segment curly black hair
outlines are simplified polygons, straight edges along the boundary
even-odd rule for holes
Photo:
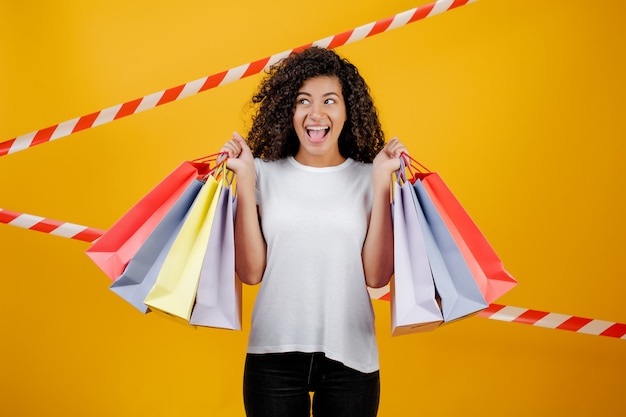
[[[339,138],[339,150],[342,156],[362,162],[371,162],[385,144],[384,134],[371,96],[369,88],[355,66],[331,50],[313,46],[292,54],[269,68],[257,91],[252,98],[252,105],[256,107],[252,119],[252,125],[246,138],[254,156],[269,160],[275,160],[295,155],[299,148],[299,141],[293,126],[293,118],[298,90],[306,80],[319,76],[336,76],[341,84],[348,117]]]

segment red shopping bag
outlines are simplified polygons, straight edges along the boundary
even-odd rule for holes
[[[410,169],[413,176],[413,181],[420,179],[424,187],[458,245],[487,303],[490,304],[516,286],[518,282],[503,268],[503,263],[480,230],[442,179],[438,173],[430,171],[409,156],[405,154],[412,162]]]
[[[143,243],[191,183],[195,179],[204,177],[211,169],[210,162],[214,160],[213,155],[191,161],[186,161],[182,163],[137,203],[106,232],[87,249],[86,253],[103,271],[112,280],[117,279],[122,273],[128,263]]]

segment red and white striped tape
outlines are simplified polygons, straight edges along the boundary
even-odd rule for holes
[[[127,102],[101,110],[42,129],[16,137],[7,141],[0,143],[0,156],[14,153],[51,141],[128,116],[220,86],[263,71],[282,59],[293,53],[314,45],[330,49],[344,45],[415,22],[476,1],[477,0],[440,0],[433,3],[411,9],[393,16],[346,31],[291,50],[286,51],[215,74],[192,81]]]
[[[3,223],[14,226],[46,233],[53,235],[89,242],[93,242],[103,235],[104,231],[84,226],[45,218],[38,216],[11,211],[0,208],[0,223]]]
[[[290,54],[312,46],[317,46],[330,49],[351,43],[452,9],[467,4],[472,3],[477,0],[440,0],[433,3],[409,10],[388,18],[373,22],[336,35],[215,74],[98,111],[11,139],[0,144],[0,156],[17,152],[128,116],[220,86],[263,71]],[[626,340],[626,324],[560,314],[497,304],[491,304],[488,308],[478,313],[479,317],[508,322],[569,331],[599,336],[605,336]],[[103,235],[104,231],[84,226],[11,211],[0,208],[0,223],[68,238],[89,242],[93,242]],[[385,288],[376,290],[370,289],[370,294],[374,299],[389,300],[389,291]]]
[[[611,337],[626,340],[626,324],[579,317],[497,304],[491,304],[488,308],[478,313],[476,316],[500,321],[525,324],[559,330],[564,330],[593,335]],[[0,222],[10,225],[51,234],[58,236],[89,242],[93,242],[103,235],[104,231],[74,224],[47,219],[37,216],[0,209]],[[368,288],[371,298],[376,300],[389,301],[389,285],[378,289]]]
[[[491,304],[488,308],[478,313],[477,316],[494,320],[516,323],[526,324],[535,326],[561,330],[565,330],[599,336],[604,336],[618,338],[626,340],[626,324],[619,323],[560,314],[497,304]],[[378,289],[368,288],[371,298],[383,301],[390,301],[389,285]]]
[[[496,304],[491,304],[488,308],[478,313],[478,316],[495,320],[508,322],[525,324],[553,329],[564,330],[593,335],[611,337],[626,340],[626,324],[594,319],[585,318],[573,316],[516,307]]]

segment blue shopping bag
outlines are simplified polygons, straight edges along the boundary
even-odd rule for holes
[[[174,241],[183,224],[189,210],[203,185],[202,181],[194,180],[187,188],[147,238],[130,261],[121,276],[109,288],[144,314],[148,312],[148,306],[144,304],[144,300],[156,281],[157,276]]]
[[[428,258],[436,288],[440,301],[445,323],[468,316],[489,307],[462,253],[442,217],[429,196],[420,179],[416,179],[413,185],[415,192],[415,205],[420,222],[428,254]]]

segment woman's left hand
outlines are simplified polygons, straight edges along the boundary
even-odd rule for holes
[[[400,168],[400,159],[403,153],[409,154],[406,147],[397,137],[393,137],[378,154],[373,161],[373,179],[375,183],[388,188],[390,177],[392,173]]]

